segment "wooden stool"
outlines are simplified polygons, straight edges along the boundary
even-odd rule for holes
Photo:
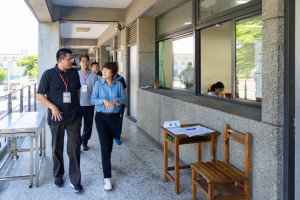
[[[193,200],[196,200],[196,186],[200,189],[209,200],[220,199],[245,199],[250,200],[251,198],[250,191],[251,193],[251,136],[249,133],[243,134],[239,132],[229,129],[229,125],[225,125],[224,132],[224,161],[201,162],[191,163],[192,173],[192,196]],[[229,163],[229,139],[237,141],[245,146],[245,166],[244,173]],[[196,179],[199,174],[201,179],[203,176],[202,180]]]

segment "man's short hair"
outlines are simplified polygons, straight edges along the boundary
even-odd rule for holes
[[[90,65],[92,66],[95,65],[99,65],[99,63],[98,62],[94,62]]]
[[[89,62],[89,56],[86,54],[82,55],[81,55],[79,59],[79,62],[81,62],[81,59],[84,57],[86,57]]]
[[[61,48],[63,49],[59,49],[58,52],[57,50],[56,57],[58,63],[59,59],[63,59],[66,58],[66,54],[72,54],[72,51],[68,49],[65,48]]]

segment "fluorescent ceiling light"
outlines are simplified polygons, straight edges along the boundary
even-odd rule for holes
[[[186,22],[183,24],[188,25],[192,24],[190,23],[192,22]]]
[[[77,27],[76,28],[76,32],[89,32],[91,28]]]

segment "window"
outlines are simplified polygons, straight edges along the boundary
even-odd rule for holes
[[[210,86],[211,85],[217,82],[222,82],[225,86],[224,90],[230,94],[231,90],[231,85],[232,53],[232,30],[231,21],[224,23],[220,24],[201,30],[201,94],[207,94]]]
[[[171,39],[159,42],[159,78],[161,86],[166,88],[170,88],[188,90],[194,91],[194,83],[195,85],[194,76],[194,71],[193,58],[194,60],[193,51],[193,44],[194,40],[192,35],[188,35],[174,39]]]
[[[224,86],[224,93],[227,98],[238,100],[237,99],[262,102],[262,23],[261,16],[254,16],[239,20],[234,20],[218,24],[201,30],[201,60],[201,94],[207,94],[211,85],[217,82],[222,82]],[[235,90],[235,94],[231,93]]]
[[[190,1],[175,9],[166,14],[162,16],[157,18],[157,20],[156,25],[157,23],[156,32],[157,36],[170,32],[182,27],[191,26],[192,22],[192,1]]]
[[[252,0],[199,0],[199,19],[203,19],[211,16],[234,7],[250,2]]]
[[[261,16],[236,21],[235,27],[236,31],[236,81],[236,98],[255,101],[262,101],[262,23]]]

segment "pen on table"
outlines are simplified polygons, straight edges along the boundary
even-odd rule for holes
[[[195,130],[197,128],[188,128],[185,130]]]

